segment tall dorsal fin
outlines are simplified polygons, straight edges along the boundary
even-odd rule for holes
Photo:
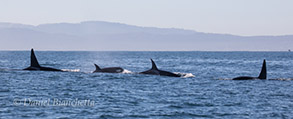
[[[34,51],[35,50],[31,49],[31,65],[29,66],[34,67],[40,67],[40,66],[36,57],[34,53]]]
[[[98,71],[102,69],[96,64],[94,64],[96,68],[96,71]]]
[[[154,61],[151,59],[152,64],[152,68],[150,69],[158,70],[158,69]]]
[[[258,77],[260,79],[266,79],[267,77],[266,63],[266,61],[264,58],[262,68],[260,73]]]

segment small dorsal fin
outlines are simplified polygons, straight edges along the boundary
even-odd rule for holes
[[[150,69],[153,69],[158,70],[158,69],[154,61],[151,59],[152,64],[152,68]]]
[[[267,77],[266,63],[266,61],[264,58],[262,68],[258,78],[261,79],[266,79]]]
[[[102,69],[96,64],[94,64],[96,68],[96,71],[98,71]]]
[[[40,66],[36,57],[34,53],[34,51],[35,50],[31,49],[31,65],[29,66],[34,67],[40,67]]]

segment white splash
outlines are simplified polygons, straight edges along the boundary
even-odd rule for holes
[[[177,72],[173,72],[176,74],[181,75],[181,78],[187,78],[194,77],[196,76],[191,73],[185,73]]]
[[[129,74],[134,73],[128,70],[124,69],[122,73],[125,74]]]
[[[80,72],[80,69],[61,69],[62,71],[71,72]]]

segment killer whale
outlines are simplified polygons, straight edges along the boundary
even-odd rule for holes
[[[176,77],[180,77],[180,75],[176,74],[175,74],[171,72],[160,70],[158,69],[155,63],[152,59],[150,59],[152,63],[152,68],[151,69],[146,71],[140,72],[140,74],[145,74],[156,75],[165,76]]]
[[[249,80],[258,79],[265,80],[267,77],[266,62],[266,61],[264,58],[261,71],[258,77],[254,77],[244,76],[237,77],[232,79],[233,80]]]
[[[113,67],[101,68],[96,64],[94,64],[96,68],[96,69],[93,73],[99,72],[108,73],[121,73],[125,70],[123,68],[119,67]]]
[[[31,49],[31,62],[30,66],[22,70],[26,70],[41,71],[61,71],[63,70],[48,67],[44,67],[40,66],[36,57],[33,49]]]

